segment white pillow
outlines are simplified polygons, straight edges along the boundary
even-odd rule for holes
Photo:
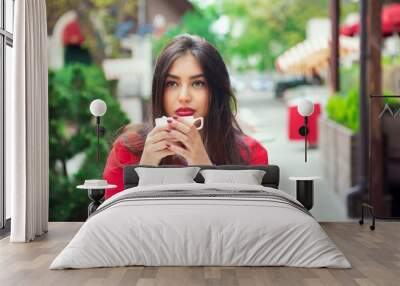
[[[138,186],[155,185],[172,184],[195,183],[194,179],[200,169],[199,167],[184,167],[168,168],[158,167],[150,168],[142,167],[138,167],[134,169],[138,175],[139,179]]]
[[[231,183],[242,184],[257,185],[261,185],[263,177],[266,172],[262,170],[253,169],[241,170],[227,170],[209,169],[201,170],[200,172],[204,178],[206,183]]]

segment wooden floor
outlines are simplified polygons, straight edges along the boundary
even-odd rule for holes
[[[10,244],[8,237],[0,241],[0,285],[4,286],[31,285],[66,285],[70,286],[81,285],[165,285],[169,286],[188,285],[254,285],[258,286],[267,285],[400,285],[400,222],[377,222],[377,227],[375,231],[370,231],[367,225],[361,226],[354,222],[344,223],[320,223],[331,238],[343,252],[354,268],[348,270],[338,269],[314,269],[283,267],[130,267],[77,270],[48,270],[50,263],[79,229],[82,223],[50,223],[49,233],[43,237],[31,243]]]

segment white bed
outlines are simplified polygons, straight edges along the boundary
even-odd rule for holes
[[[50,265],[50,269],[105,267],[136,265],[157,266],[276,266],[350,268],[350,264],[313,217],[291,196],[280,190],[262,186],[230,184],[205,184],[191,183],[187,184],[140,186],[124,190],[103,203],[95,214],[86,221],[72,240]]]

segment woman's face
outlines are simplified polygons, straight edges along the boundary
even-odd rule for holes
[[[164,94],[163,99],[164,109],[168,116],[183,116],[206,117],[208,109],[209,92],[208,85],[200,65],[195,57],[190,53],[186,53],[174,61],[167,75],[164,90]]]

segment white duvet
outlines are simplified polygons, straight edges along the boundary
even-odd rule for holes
[[[50,265],[50,269],[108,267],[134,265],[157,266],[280,266],[350,268],[350,264],[313,217],[300,209],[275,198],[287,198],[295,204],[299,204],[293,197],[279,190],[262,186],[229,184],[189,184],[137,187],[126,190],[105,201],[99,208],[97,213],[86,221],[72,240]],[[243,193],[239,196],[215,197],[177,196],[171,197],[123,199],[133,195],[167,191],[175,190],[206,193],[210,190]],[[266,199],[251,196],[251,191],[262,191],[272,198]],[[242,196],[248,190],[249,196]]]

